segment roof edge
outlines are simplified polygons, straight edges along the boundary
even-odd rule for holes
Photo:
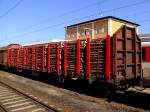
[[[126,20],[116,17],[112,16],[106,16],[104,17],[95,19],[86,21],[84,22],[79,23],[67,26],[64,28],[68,27],[66,28],[71,27],[83,24],[90,22],[94,22],[94,21],[108,19],[109,18],[114,19],[125,22],[131,24],[138,26],[141,26],[139,24]]]

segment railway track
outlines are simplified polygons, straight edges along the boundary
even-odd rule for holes
[[[24,94],[21,92],[1,82],[0,83],[0,106],[4,112],[58,112],[58,111],[54,109],[49,107],[46,105],[42,103],[37,100],[36,100],[25,94]]]

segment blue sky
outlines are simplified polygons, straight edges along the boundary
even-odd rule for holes
[[[140,28],[140,33],[150,33],[149,29],[150,25],[150,0],[149,1],[143,0],[23,0],[17,7],[12,10],[6,15],[2,17],[1,16],[2,15],[8,10],[16,4],[19,0],[0,0],[0,42],[0,46],[6,45],[11,43],[15,43],[26,44],[35,42],[44,41],[55,39],[59,39],[63,40],[65,35],[65,30],[64,28],[65,26],[80,22],[97,18],[104,16],[110,16],[108,15],[119,17],[123,19],[126,19],[133,22],[136,22],[141,25]],[[147,1],[143,4],[135,5],[134,4],[134,3],[143,2],[141,1]],[[112,11],[106,11],[112,9],[117,9]],[[120,8],[118,7],[123,7],[128,6],[124,8]]]

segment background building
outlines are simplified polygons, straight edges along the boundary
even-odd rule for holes
[[[136,28],[136,29],[138,33],[138,27],[139,25],[135,23],[125,20],[111,16],[107,16],[107,17],[100,18],[84,22],[72,25],[66,27],[66,40],[75,40],[79,39],[84,40],[88,38],[94,39],[101,38],[106,38],[106,36],[107,34],[111,36],[113,36],[114,33],[120,28],[124,25],[128,25],[127,26],[132,28]]]
[[[142,58],[144,62],[150,62],[150,34],[141,34],[139,35],[142,41]]]

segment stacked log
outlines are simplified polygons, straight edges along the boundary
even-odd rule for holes
[[[12,50],[10,49],[8,49],[8,66],[11,66],[12,62],[12,56],[11,58],[12,52]]]
[[[51,48],[50,51],[50,72],[52,73],[56,73],[56,45],[55,44],[51,44],[50,47]]]
[[[72,76],[73,75],[77,74],[76,73],[75,69],[76,71],[76,44],[78,43],[74,42],[68,42],[67,45],[67,66],[68,64],[67,69],[67,74]]]
[[[28,58],[27,69],[30,69],[31,71],[32,67],[32,47],[29,47],[28,50]]]
[[[24,49],[22,48],[19,49],[18,60],[18,66],[19,68],[23,68],[24,62],[23,64],[24,60]]]
[[[13,68],[14,64],[14,49],[11,49],[11,57],[10,55],[11,61],[11,65]]]
[[[41,71],[42,63],[42,46],[36,46],[36,69],[37,71]]]
[[[59,49],[58,48],[59,52],[58,50],[59,54],[58,53],[59,57],[58,61],[59,67],[61,67],[61,60],[60,62],[61,58],[61,45],[62,44],[58,43],[53,42],[55,43],[50,43],[50,73],[55,74],[57,74],[58,70],[57,72],[57,65],[58,67],[57,62],[57,45]],[[47,56],[48,52],[48,48],[47,50],[48,47],[46,47],[45,57],[46,55],[45,59],[48,59],[48,54]],[[45,64],[45,69],[47,69],[47,63],[49,61],[46,61]],[[60,70],[61,68],[58,69]],[[47,71],[49,70],[45,70]]]
[[[12,50],[11,54],[12,53],[11,57],[12,61],[11,59],[12,63],[11,64],[12,66],[13,67],[17,67],[17,63],[16,63],[18,58],[17,57],[18,53],[18,49],[12,49]]]
[[[46,52],[47,48],[46,50],[46,44],[42,45],[40,45],[36,46],[36,70],[39,71],[45,72],[46,70],[47,65],[46,62],[46,56],[47,50]],[[44,68],[42,71],[42,62],[44,65],[43,64]],[[43,55],[43,53],[44,53],[44,54]]]
[[[91,72],[92,78],[93,80],[97,79],[101,78],[99,79],[103,79],[105,76],[105,53],[106,55],[105,51],[106,43],[105,45],[105,40],[100,39],[98,40],[92,40],[91,43],[91,60],[90,58],[91,62]]]

